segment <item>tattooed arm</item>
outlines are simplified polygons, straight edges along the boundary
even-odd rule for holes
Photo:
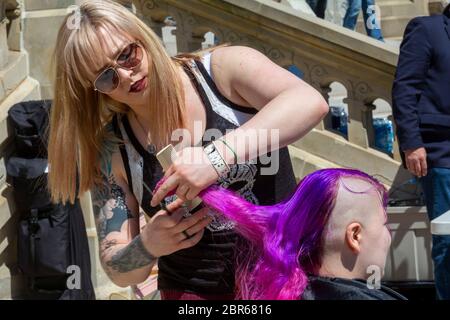
[[[99,242],[100,252],[100,258],[105,271],[113,282],[118,285],[124,287],[143,282],[149,275],[151,270],[157,259],[144,247],[139,230],[139,206],[120,170],[122,162],[118,153],[114,153],[108,159],[104,159],[103,172],[103,183],[94,187],[92,191],[93,204]]]
[[[194,246],[199,242],[203,235],[204,229],[211,221],[211,217],[207,217],[208,209],[204,208],[198,211],[191,216],[184,219],[185,209],[182,208],[183,201],[179,199],[167,205],[167,209],[171,214],[164,210],[160,210],[148,221],[143,229],[139,233],[139,206],[127,183],[122,161],[119,151],[104,155],[102,161],[103,183],[93,188],[92,193],[96,223],[100,247],[100,256],[103,268],[114,283],[123,287],[144,282],[148,276],[158,257],[171,254],[176,251]]]

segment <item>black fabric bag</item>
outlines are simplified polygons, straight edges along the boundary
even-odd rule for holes
[[[40,299],[96,299],[90,275],[91,271],[88,242],[84,220],[79,200],[74,205],[68,204],[53,204],[50,199],[50,195],[47,189],[47,174],[48,170],[47,155],[47,131],[49,119],[50,101],[32,101],[15,104],[9,111],[9,125],[13,132],[15,150],[13,154],[7,161],[7,169],[8,177],[13,187],[13,194],[16,214],[20,216],[18,232],[18,266],[22,273],[28,277],[29,281],[28,291],[23,298]],[[69,266],[77,266],[80,271],[80,288],[68,289],[67,280],[72,275]]]

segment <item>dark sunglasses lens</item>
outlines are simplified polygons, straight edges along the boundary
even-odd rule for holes
[[[114,69],[110,68],[104,71],[98,78],[95,83],[95,88],[101,92],[106,93],[108,93],[112,91],[118,87],[119,82],[119,78],[117,73]]]
[[[141,47],[137,44],[135,43],[131,43],[133,44],[128,45],[122,52],[117,60],[117,64],[121,67],[128,68],[133,68],[137,66],[142,60],[143,56],[143,51]]]

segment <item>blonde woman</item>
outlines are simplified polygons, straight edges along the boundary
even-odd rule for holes
[[[158,284],[163,299],[234,299],[233,249],[237,240],[232,223],[211,214],[205,208],[189,213],[182,203],[197,196],[200,191],[215,183],[234,190],[252,203],[273,204],[295,191],[295,181],[286,146],[303,136],[319,122],[328,111],[328,106],[318,92],[255,50],[244,47],[221,47],[204,54],[170,58],[157,37],[145,24],[121,6],[111,1],[88,1],[81,5],[79,28],[67,28],[67,19],[59,30],[54,59],[56,67],[55,91],[51,117],[49,148],[49,184],[53,201],[73,202],[77,195],[90,189],[93,197],[102,265],[113,282],[120,286],[136,285],[144,281],[158,260]],[[260,161],[249,161],[252,155],[258,155],[258,143],[252,135],[241,140],[243,133],[263,130],[279,130],[279,146],[269,141],[266,152],[279,147],[278,170],[270,175],[261,174],[266,165]],[[151,191],[164,174],[154,154],[171,142],[172,133],[183,128],[186,134],[177,146],[177,159],[165,174],[166,180],[154,195]],[[222,136],[213,145],[207,137],[213,129]],[[139,212],[145,212],[150,218],[145,226],[139,226]],[[171,190],[176,190],[174,195],[166,195]]]

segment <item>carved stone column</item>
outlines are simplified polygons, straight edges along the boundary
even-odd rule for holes
[[[22,6],[20,2],[15,0],[6,0],[6,15],[9,21],[8,30],[8,44],[9,50],[16,51],[21,51],[22,47],[21,38],[21,18],[20,20],[21,14]]]
[[[175,32],[178,53],[185,52],[192,52],[201,49],[202,45],[204,41],[204,34],[197,34],[193,31],[198,24],[194,16],[189,13],[185,12],[181,10],[175,10],[171,8],[171,13],[175,20],[177,24]]]
[[[133,2],[136,8],[136,15],[143,21],[162,39],[162,29],[165,25],[164,20],[169,14],[167,11],[167,7],[164,3],[160,2],[156,2],[153,0],[134,0]]]
[[[6,17],[6,12],[5,14],[6,8],[6,3],[5,1],[1,1],[0,4],[0,21],[3,21]]]
[[[332,90],[330,86],[331,82],[329,79],[330,74],[326,68],[322,65],[320,65],[315,62],[304,58],[297,55],[294,59],[294,64],[299,67],[299,69],[303,71],[303,80],[312,85],[315,89],[319,91],[328,104],[329,102],[329,94]],[[332,128],[332,116],[330,111],[326,116],[315,128],[319,130],[324,130]]]
[[[369,99],[369,95],[372,91],[368,84],[361,82],[357,83],[349,82],[348,93],[348,97],[344,101],[348,106],[349,119],[348,128],[348,140],[364,148],[368,148],[374,145],[375,139],[373,124],[372,110],[375,110],[375,106],[367,102]]]
[[[330,111],[325,117],[315,128],[319,130],[323,130],[332,128],[332,116]],[[329,102],[329,94],[331,91],[330,85],[321,85],[319,89],[319,91],[327,102],[328,104]]]

